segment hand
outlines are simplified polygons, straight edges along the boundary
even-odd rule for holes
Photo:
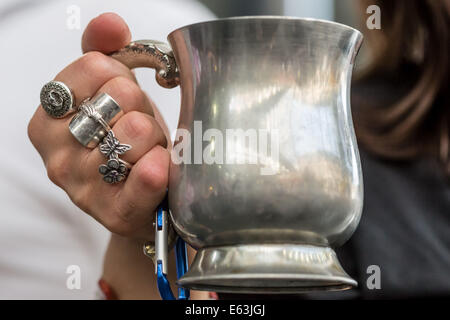
[[[123,113],[112,129],[121,143],[132,145],[132,148],[120,157],[133,165],[128,177],[125,181],[112,185],[105,183],[98,171],[99,165],[106,162],[105,157],[100,153],[98,148],[90,149],[83,147],[71,134],[68,127],[71,117],[60,119],[52,118],[39,106],[29,124],[28,129],[29,138],[42,157],[50,180],[66,191],[70,198],[77,206],[97,220],[113,233],[141,239],[152,239],[153,230],[152,223],[155,208],[162,200],[166,192],[168,179],[169,155],[163,121],[158,122],[154,116],[156,109],[138,85],[133,74],[126,66],[106,55],[123,47],[132,39],[127,25],[118,15],[107,13],[93,19],[85,30],[82,41],[84,55],[61,71],[54,79],[69,86],[75,94],[77,106],[85,99],[99,92],[106,92],[118,102]]]

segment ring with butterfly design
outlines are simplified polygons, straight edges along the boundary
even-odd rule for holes
[[[84,146],[90,148],[94,148],[99,144],[99,150],[107,159],[106,164],[100,165],[98,170],[103,176],[103,180],[108,183],[113,184],[125,180],[132,166],[127,162],[118,157],[132,148],[126,144],[121,144],[115,136],[111,126],[118,119],[121,108],[111,96],[106,93],[99,93],[93,97],[85,99],[78,108],[78,113],[74,116],[69,125],[69,129],[73,136]]]
[[[113,184],[123,181],[127,176],[131,167],[131,165],[125,161],[119,158],[119,155],[123,154],[132,148],[129,144],[121,144],[115,136],[113,131],[109,130],[106,136],[103,140],[99,147],[100,152],[108,159],[107,163],[99,166],[99,171],[103,176],[103,180],[108,183]]]

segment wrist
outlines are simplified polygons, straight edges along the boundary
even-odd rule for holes
[[[144,240],[140,239],[125,237],[116,234],[112,234],[105,256],[104,261],[103,274],[102,278],[110,287],[115,292],[118,299],[159,299],[159,295],[156,286],[156,279],[152,260],[147,257],[143,254],[143,247]]]

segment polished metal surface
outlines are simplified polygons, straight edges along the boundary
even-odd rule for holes
[[[287,292],[308,290],[345,288],[356,284],[341,268],[331,248],[343,244],[353,233],[360,219],[363,201],[363,185],[358,151],[350,111],[350,84],[354,60],[362,41],[361,32],[340,24],[319,20],[276,17],[244,17],[218,20],[190,25],[176,30],[168,36],[177,65],[182,94],[182,103],[179,127],[191,133],[190,149],[182,150],[192,155],[192,163],[172,162],[170,167],[169,200],[172,223],[180,236],[199,251],[192,267],[179,282],[185,287],[230,292]],[[270,141],[268,150],[249,147],[253,132],[268,133],[270,138],[256,137]],[[227,159],[210,164],[197,157],[198,152],[212,156],[223,143]],[[227,129],[249,133],[248,139],[230,141],[226,135]],[[224,133],[222,143],[211,138],[202,140],[202,135],[212,130]]]
[[[220,247],[208,247],[199,250],[193,263],[188,277],[181,278],[178,282],[181,286],[199,290],[212,290],[222,292],[261,293],[292,293],[305,292],[313,290],[338,290],[347,289],[356,285],[356,281],[352,279],[344,272],[337,259],[335,252],[331,248],[303,245],[279,244],[236,245]]]
[[[166,88],[173,88],[179,84],[179,73],[170,46],[163,42],[154,40],[141,40],[132,42],[125,47],[111,54],[112,57],[126,65],[130,68],[145,67],[154,68],[156,71],[155,78],[159,85]]]
[[[313,20],[269,18],[236,18],[191,25],[171,33],[168,38],[174,51],[181,77],[182,103],[179,127],[194,131],[194,121],[202,121],[203,132],[213,127],[224,132],[228,129],[256,129],[277,130],[279,139],[279,174],[262,176],[259,164],[246,165],[172,164],[170,174],[169,200],[173,220],[177,230],[186,240],[197,248],[242,243],[305,243],[326,246],[341,245],[352,234],[360,217],[362,205],[362,179],[358,153],[351,119],[349,93],[354,58],[363,37],[358,31],[339,24]],[[247,156],[244,152],[257,152],[236,144],[233,154]]]
[[[92,103],[91,103],[89,98],[84,100],[81,104],[78,109],[81,114],[83,114],[88,117],[99,123],[103,128],[105,132],[107,132],[111,130],[111,128],[108,123],[104,120],[101,114],[96,110],[96,106]]]
[[[112,97],[105,93],[99,93],[87,102],[93,109],[94,113],[90,114],[82,110],[75,115],[69,124],[69,129],[73,136],[84,146],[91,148],[95,148],[107,134],[109,129],[109,125],[111,125],[120,117],[119,113],[122,109]]]

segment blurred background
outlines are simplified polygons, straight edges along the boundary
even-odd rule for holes
[[[357,0],[248,0],[244,1],[238,0],[229,0],[225,1],[219,0],[197,0],[210,10],[219,18],[238,16],[267,15],[277,15],[297,17],[322,19],[329,20],[348,25],[357,29],[361,29],[361,13],[365,11],[361,9],[361,1]],[[357,70],[367,64],[369,51],[366,46],[362,46],[357,58],[355,69]],[[359,30],[364,33],[367,30]]]
[[[244,1],[236,0],[229,0],[225,1],[219,0],[198,0],[219,17],[241,16],[250,15],[281,15],[301,17],[307,17],[321,19],[331,20],[353,26],[357,25],[356,10],[356,0],[317,0],[313,1],[309,0],[248,0]]]

